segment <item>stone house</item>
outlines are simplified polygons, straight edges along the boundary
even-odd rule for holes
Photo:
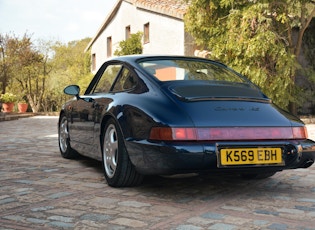
[[[125,40],[133,33],[142,32],[143,36],[142,41],[144,54],[159,54],[194,55],[195,48],[192,37],[185,32],[183,18],[187,5],[179,0],[117,0],[112,10],[86,48],[86,51],[91,51],[92,61],[91,69],[94,74],[106,59],[113,56],[113,54],[118,47],[120,41]]]
[[[107,16],[97,32],[88,45],[85,50],[91,52],[92,60],[91,70],[94,74],[104,62],[108,58],[112,57],[120,42],[129,38],[130,34],[139,32],[143,33],[142,41],[144,54],[169,54],[207,57],[207,51],[199,51],[193,41],[193,38],[184,30],[184,15],[188,5],[181,0],[117,0],[113,8]],[[299,112],[301,114],[315,114],[314,90],[315,86],[313,82],[309,82],[305,76],[297,76],[298,81],[297,83],[309,93],[310,99],[301,106]],[[306,60],[303,51],[299,58],[302,63],[303,68],[312,68],[315,70],[313,57]],[[313,33],[315,24],[314,19],[307,33]],[[309,47],[304,46],[304,50],[310,50]]]

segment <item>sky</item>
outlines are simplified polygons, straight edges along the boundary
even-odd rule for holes
[[[0,0],[0,34],[4,35],[12,33],[21,38],[26,32],[34,40],[40,39],[43,40],[60,41],[64,43],[89,37],[94,37],[109,13],[113,8],[117,0]]]

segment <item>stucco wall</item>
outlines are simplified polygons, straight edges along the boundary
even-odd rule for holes
[[[150,25],[150,42],[146,44],[143,44],[143,54],[170,54],[183,55],[185,54],[184,41],[184,24],[182,20],[170,17],[152,12],[136,8],[137,7],[123,1],[115,16],[111,21],[106,28],[94,43],[91,48],[91,54],[96,54],[96,71],[107,58],[107,37],[112,37],[112,53],[114,53],[118,46],[120,41],[125,40],[125,28],[129,25],[131,29],[131,33],[135,33],[139,31],[143,32],[144,24],[149,23]]]

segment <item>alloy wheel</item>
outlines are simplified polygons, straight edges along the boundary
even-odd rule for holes
[[[59,132],[59,140],[60,148],[62,152],[66,152],[68,147],[68,143],[67,143],[69,136],[67,121],[68,120],[64,117],[63,117],[60,123]]]
[[[116,129],[114,125],[110,124],[107,128],[105,135],[104,141],[103,158],[104,168],[106,173],[109,178],[111,178],[115,175],[116,167],[117,169],[118,155],[118,141]]]

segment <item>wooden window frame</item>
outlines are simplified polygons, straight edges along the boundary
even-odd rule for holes
[[[144,44],[149,43],[150,41],[150,24],[149,22],[145,24],[144,25]]]
[[[110,36],[108,37],[107,38],[107,57],[111,57],[112,55],[112,37]]]
[[[131,29],[130,25],[128,26],[126,26],[125,29],[125,40],[129,39],[131,34]]]
[[[96,70],[96,55],[94,52],[91,57],[92,67],[92,71]]]

